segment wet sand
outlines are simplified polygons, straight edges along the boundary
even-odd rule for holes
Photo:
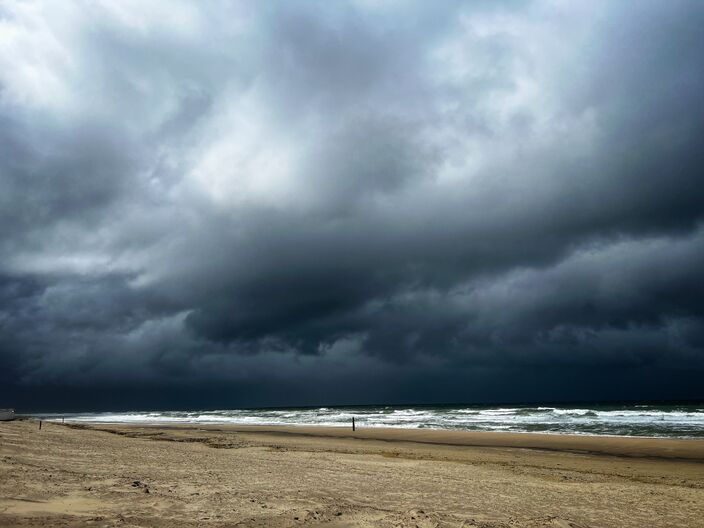
[[[387,429],[346,429],[319,427],[244,427],[198,426],[150,427],[115,425],[76,426],[44,422],[41,432],[34,421],[0,422],[0,526],[93,526],[97,527],[172,526],[231,526],[428,527],[676,527],[704,527],[704,441]]]

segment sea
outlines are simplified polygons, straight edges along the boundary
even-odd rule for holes
[[[108,412],[92,413],[38,414],[33,416],[47,420],[62,420],[79,423],[107,423],[160,425],[179,424],[287,425],[350,426],[354,416],[357,427],[429,429],[506,432],[681,438],[704,437],[704,403],[673,405],[650,404],[558,405],[513,405],[491,406],[465,405],[396,405],[210,410]]]

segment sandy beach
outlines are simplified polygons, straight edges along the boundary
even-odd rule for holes
[[[82,426],[44,422],[40,431],[36,421],[0,422],[0,526],[58,526],[133,527],[142,526],[283,527],[288,526],[379,527],[704,527],[704,440],[672,440],[416,430],[346,429],[314,427],[242,427],[200,426],[155,427],[104,425]]]

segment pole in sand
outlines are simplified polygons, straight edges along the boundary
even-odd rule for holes
[[[354,432],[356,428],[355,427],[355,419],[356,418],[352,417],[352,428],[353,432]]]
[[[41,430],[42,426],[42,422],[40,419],[39,424],[39,430]]]

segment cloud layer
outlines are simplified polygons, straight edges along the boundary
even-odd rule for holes
[[[16,2],[0,8],[0,397],[19,406],[84,406],[108,407],[258,405],[390,401],[501,401],[538,399],[701,398],[704,367],[704,150],[703,4],[696,2],[643,2],[637,7],[613,3],[511,2],[355,2],[252,2]]]

